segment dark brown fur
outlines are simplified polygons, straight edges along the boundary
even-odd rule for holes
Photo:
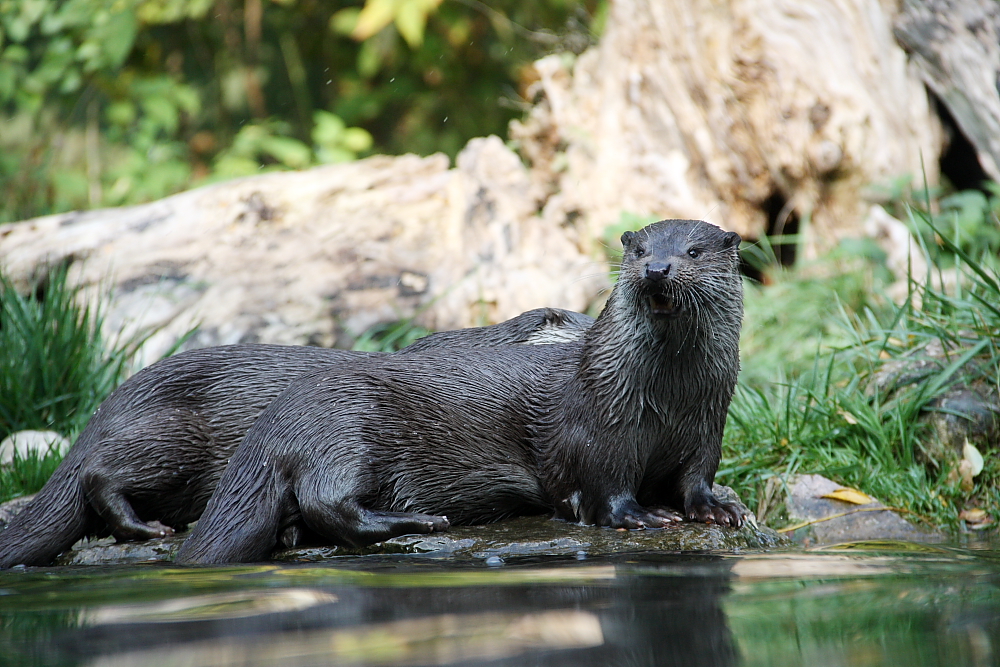
[[[178,554],[177,562],[208,563],[263,560],[270,555],[285,528],[302,523],[327,543],[361,546],[402,534],[445,530],[449,525],[494,521],[511,515],[552,511],[562,519],[606,526],[632,528],[665,526],[676,517],[661,504],[682,509],[689,519],[739,526],[745,518],[736,506],[718,501],[710,491],[720,457],[722,432],[739,369],[738,343],[742,314],[742,285],[737,265],[738,236],[699,221],[664,221],[623,237],[625,251],[618,283],[601,315],[579,343],[466,350],[457,356],[431,350],[415,355],[362,359],[299,378],[263,412],[239,447],[197,527]]]
[[[294,378],[320,368],[378,355],[310,347],[263,345],[236,345],[190,351],[158,362],[133,376],[102,403],[57,470],[32,502],[0,532],[0,568],[21,564],[44,565],[85,535],[113,534],[120,540],[139,540],[166,535],[199,518],[231,455],[257,416]],[[409,354],[433,348],[475,347],[519,343],[541,343],[579,338],[594,318],[558,309],[537,309],[497,325],[438,333],[419,340],[399,354]]]

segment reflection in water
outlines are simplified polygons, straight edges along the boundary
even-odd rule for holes
[[[182,645],[121,654],[97,659],[89,663],[95,667],[136,667],[159,664],[203,666],[310,665],[344,664],[391,665],[450,665],[517,656],[532,650],[553,650],[581,648],[602,645],[603,639],[600,623],[594,614],[578,611],[554,611],[545,613],[517,615],[492,613],[459,615],[448,614],[404,621],[359,626],[340,630],[321,630],[254,637],[248,641],[238,637],[188,642]]]
[[[159,602],[122,605],[111,605],[84,610],[79,616],[79,625],[84,626],[130,623],[149,623],[191,621],[199,619],[214,620],[225,618],[242,618],[270,613],[297,611],[320,604],[336,602],[337,596],[325,592],[307,589],[276,589],[259,591],[243,591],[185,597]]]
[[[737,665],[777,667],[784,665],[995,665],[1000,657],[1000,562],[995,553],[938,551],[904,553],[847,551],[828,553],[788,553],[743,557],[649,555],[579,563],[556,560],[508,565],[502,568],[406,559],[347,559],[321,565],[176,569],[160,567],[78,568],[0,572],[0,665],[219,665],[490,665],[496,667],[528,667],[532,665]]]

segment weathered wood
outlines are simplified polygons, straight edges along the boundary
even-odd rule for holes
[[[892,36],[895,3],[860,0],[616,0],[600,45],[571,62],[563,56],[551,56],[536,64],[544,99],[524,123],[514,123],[512,133],[532,163],[537,181],[554,194],[546,204],[545,217],[556,221],[581,215],[595,236],[624,210],[644,215],[703,218],[755,239],[793,216],[807,222],[813,247],[829,246],[842,236],[859,235],[867,207],[864,188],[909,174],[920,180],[922,155],[930,182],[936,182],[941,135],[924,86]]]
[[[947,108],[962,132],[974,147],[982,169],[991,179],[1000,181],[1000,5],[994,0],[904,0],[902,12],[895,22],[894,32],[900,44],[906,49],[923,80]]]
[[[498,321],[542,305],[583,310],[607,282],[607,272],[580,249],[572,229],[548,226],[536,217],[539,196],[520,161],[497,137],[472,140],[450,170],[446,156],[375,157],[358,162],[291,173],[274,173],[205,187],[142,206],[63,214],[0,226],[0,261],[15,280],[26,282],[41,263],[75,258],[73,279],[92,285],[106,284],[112,295],[106,328],[110,335],[152,325],[163,327],[145,347],[146,359],[155,359],[195,323],[202,327],[188,347],[244,342],[345,344],[373,324],[411,317],[431,329],[448,329]]]

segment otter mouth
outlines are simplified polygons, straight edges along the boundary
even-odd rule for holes
[[[651,311],[654,316],[662,318],[672,318],[678,316],[681,310],[681,306],[676,300],[669,296],[664,294],[652,294],[649,298],[649,302]]]

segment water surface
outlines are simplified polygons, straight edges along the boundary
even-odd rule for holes
[[[319,563],[200,568],[157,564],[115,567],[64,567],[0,572],[0,665],[220,665],[512,665],[830,665],[994,665],[1000,661],[1000,552],[867,542],[817,550],[748,555],[645,554],[595,558],[532,558],[469,562],[401,557],[342,558]]]

